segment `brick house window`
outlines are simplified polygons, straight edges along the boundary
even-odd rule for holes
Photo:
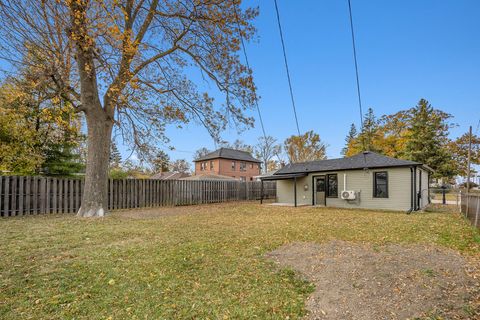
[[[240,162],[240,171],[246,171],[246,163],[244,162]]]
[[[245,182],[246,181],[246,177],[245,176],[241,176],[240,178],[242,182]]]
[[[206,163],[202,162],[200,164],[200,170],[203,171],[205,170],[205,164]]]
[[[254,166],[252,162],[250,165],[251,170],[252,169],[253,169]]]
[[[214,161],[210,161],[210,170],[212,171],[214,168]]]
[[[235,171],[236,164],[235,161],[232,161],[231,166],[232,171]]]

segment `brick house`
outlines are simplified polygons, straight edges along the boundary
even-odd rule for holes
[[[261,168],[260,165],[261,161],[253,157],[249,152],[226,148],[221,148],[195,160],[194,159],[195,167],[195,175],[203,175],[212,174],[226,176],[245,181],[252,181],[254,176],[259,176]]]

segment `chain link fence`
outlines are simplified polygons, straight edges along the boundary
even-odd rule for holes
[[[471,193],[467,194],[465,193],[461,193],[461,211],[464,215],[471,223],[471,224],[477,228],[480,228],[480,193]]]

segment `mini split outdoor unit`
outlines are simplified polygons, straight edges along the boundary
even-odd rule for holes
[[[356,196],[356,195],[355,191],[350,191],[346,190],[341,192],[341,198],[345,200],[355,200]]]

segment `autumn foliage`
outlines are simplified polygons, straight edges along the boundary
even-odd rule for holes
[[[435,170],[434,177],[449,177],[466,174],[466,157],[468,146],[468,136],[464,135],[456,140],[449,139],[450,129],[456,125],[450,123],[452,115],[432,107],[427,100],[421,99],[415,107],[406,110],[402,110],[392,115],[384,115],[378,120],[374,114],[373,109],[370,108],[364,117],[363,128],[358,134],[353,124],[346,140],[346,145],[344,149],[344,155],[350,156],[365,150],[374,151],[392,157],[416,161],[426,164]],[[473,144],[472,163],[480,163],[479,154],[480,139],[474,135]]]

